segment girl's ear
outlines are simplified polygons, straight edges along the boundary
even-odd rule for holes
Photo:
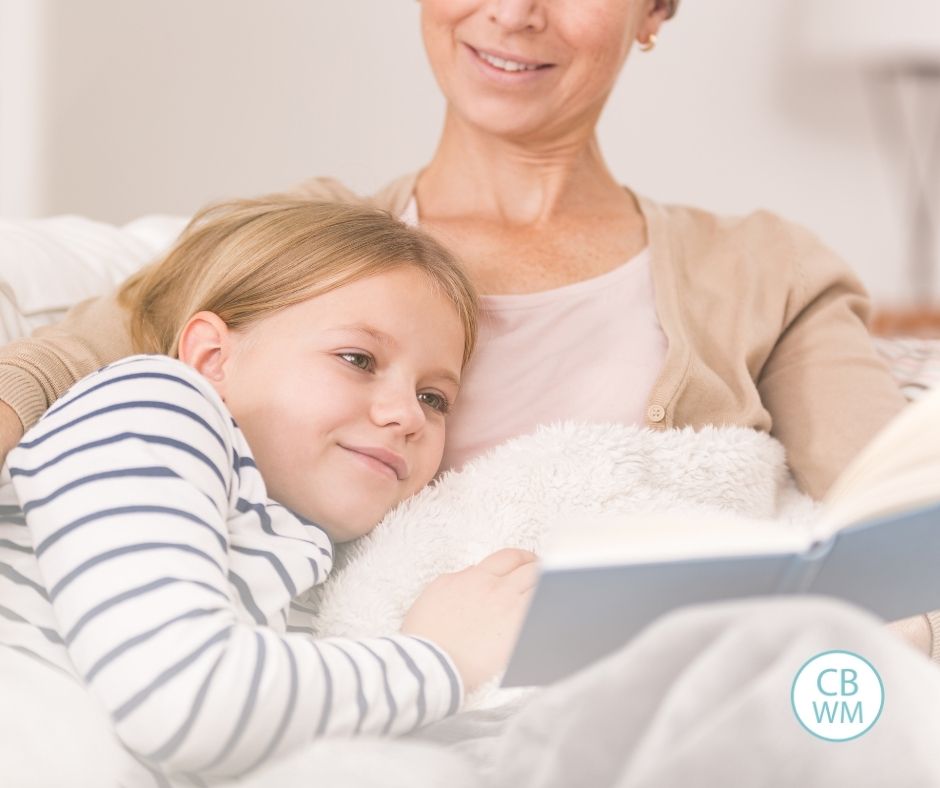
[[[214,313],[207,311],[202,311],[189,318],[181,333],[178,348],[178,356],[180,360],[192,367],[211,383],[223,400],[225,399],[228,380],[229,363],[233,355],[234,338],[226,323]]]

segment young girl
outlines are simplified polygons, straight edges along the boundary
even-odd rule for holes
[[[315,639],[306,593],[328,576],[335,543],[367,534],[391,508],[429,483],[441,460],[447,410],[453,405],[475,334],[475,296],[452,256],[433,240],[376,210],[332,204],[273,200],[228,203],[199,214],[164,261],[134,278],[121,295],[132,306],[134,346],[145,354],[114,363],[82,380],[31,430],[10,457],[10,471],[24,515],[0,525],[0,643],[77,676],[108,711],[119,740],[152,775],[229,775],[242,773],[285,750],[325,734],[399,734],[458,710],[464,691],[500,670],[535,574],[529,553],[502,550],[477,566],[430,585],[407,615],[403,635],[365,640]]]

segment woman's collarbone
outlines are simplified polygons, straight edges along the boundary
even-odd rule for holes
[[[484,294],[517,294],[538,292],[565,286],[603,275],[624,264],[641,250],[637,249],[632,254],[619,251],[602,253],[598,250],[584,249],[573,249],[567,252],[547,251],[529,247],[512,249],[501,249],[485,255],[474,255],[465,259],[465,265],[477,288]]]
[[[637,255],[646,245],[645,225],[640,214],[615,211],[576,220],[561,219],[537,226],[509,226],[498,221],[473,219],[422,220],[422,226],[459,256],[478,289],[485,294],[529,293],[560,287],[602,275],[622,265]]]

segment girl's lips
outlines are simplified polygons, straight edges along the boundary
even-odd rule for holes
[[[400,481],[408,476],[408,468],[403,458],[396,453],[380,447],[348,446],[340,444],[342,448],[350,452],[366,465],[376,471],[393,479]]]

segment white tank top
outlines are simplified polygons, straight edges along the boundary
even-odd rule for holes
[[[481,296],[480,332],[474,353],[463,373],[460,394],[447,419],[447,434],[442,470],[461,467],[467,460],[515,436],[531,432],[539,425],[568,420],[644,425],[648,396],[664,364],[667,342],[655,310],[649,251],[648,247],[627,262],[599,276],[549,290],[524,294]],[[418,225],[417,204],[412,198],[401,218],[407,224]]]

